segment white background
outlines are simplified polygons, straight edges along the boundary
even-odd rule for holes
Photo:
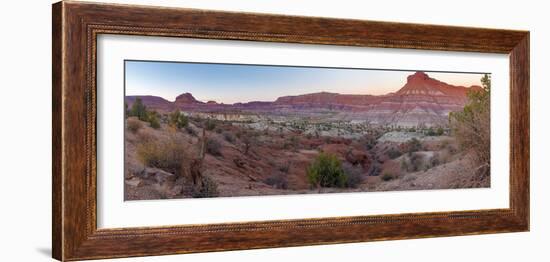
[[[228,10],[366,19],[531,30],[531,196],[532,201],[531,222],[531,233],[522,233],[393,241],[292,248],[286,248],[128,259],[124,261],[252,261],[281,261],[293,259],[321,261],[351,260],[390,261],[406,260],[415,261],[548,261],[549,256],[546,249],[550,240],[550,212],[548,208],[550,175],[547,169],[550,127],[546,116],[550,109],[550,83],[547,72],[549,67],[550,28],[546,27],[548,10],[543,1],[527,1],[505,3],[501,1],[368,1],[294,1],[134,1],[117,2],[136,3],[151,3],[178,6]],[[0,197],[2,208],[0,223],[1,261],[48,261],[51,253],[51,85],[51,18],[50,1],[13,1],[4,3],[0,12],[2,39],[0,51],[1,74],[0,81],[4,93],[0,97],[0,157],[1,168]]]
[[[451,52],[310,45],[265,43],[245,41],[231,41],[110,35],[100,35],[98,42],[97,98],[98,102],[98,145],[98,228],[158,226],[184,224],[216,223],[306,218],[464,210],[473,210],[509,207],[509,117],[504,113],[509,111],[509,60],[507,55]],[[163,61],[171,60],[182,61],[282,65],[329,66],[361,68],[410,69],[456,71],[491,72],[492,85],[491,98],[491,140],[500,142],[491,144],[491,162],[505,164],[493,166],[491,172],[491,188],[358,193],[297,195],[250,197],[229,197],[209,199],[189,199],[134,201],[123,201],[123,118],[124,59],[152,60]]]

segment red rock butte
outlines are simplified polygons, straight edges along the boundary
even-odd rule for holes
[[[253,102],[229,104],[220,104],[213,101],[204,102],[196,100],[192,94],[184,93],[176,97],[173,103],[160,97],[150,96],[126,96],[125,101],[130,107],[137,97],[149,108],[164,111],[180,110],[190,112],[204,112],[225,114],[232,112],[264,114],[277,113],[281,114],[312,115],[321,110],[338,112],[338,120],[361,121],[367,121],[375,124],[400,126],[435,125],[442,125],[446,123],[449,112],[461,110],[467,102],[467,93],[471,91],[482,91],[481,87],[476,85],[468,87],[451,85],[433,78],[423,72],[417,72],[408,76],[406,84],[396,92],[378,96],[372,95],[360,95],[323,92],[292,96],[279,97],[275,101],[261,102],[257,101]]]

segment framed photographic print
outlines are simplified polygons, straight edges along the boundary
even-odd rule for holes
[[[272,15],[63,1],[53,4],[53,257],[59,260],[93,259],[414,238],[529,231],[529,32],[522,31]]]

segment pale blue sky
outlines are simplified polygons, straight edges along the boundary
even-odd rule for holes
[[[263,101],[273,101],[280,96],[296,95],[319,92],[331,92],[343,94],[363,94],[380,95],[398,91],[406,82],[406,78],[415,71],[399,71],[329,68],[274,66],[224,64],[136,61],[125,61],[126,95],[150,95],[162,97],[170,101],[174,101],[177,95],[187,92],[193,94],[196,99],[203,101],[213,100],[222,103],[230,104],[238,102]],[[479,85],[482,74],[426,72],[429,76],[454,85]]]

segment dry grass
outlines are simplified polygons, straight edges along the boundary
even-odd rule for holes
[[[208,138],[206,144],[206,152],[214,156],[220,156],[222,155],[221,150],[222,145],[221,144],[217,139],[213,138]]]
[[[190,158],[186,155],[185,146],[186,146],[183,141],[174,136],[173,136],[165,140],[150,140],[142,141],[137,147],[137,154],[139,159],[144,165],[161,169],[174,174],[181,175],[181,165]]]
[[[142,128],[143,128],[143,123],[135,117],[131,117],[126,120],[126,126],[129,131],[135,134],[138,131]]]

